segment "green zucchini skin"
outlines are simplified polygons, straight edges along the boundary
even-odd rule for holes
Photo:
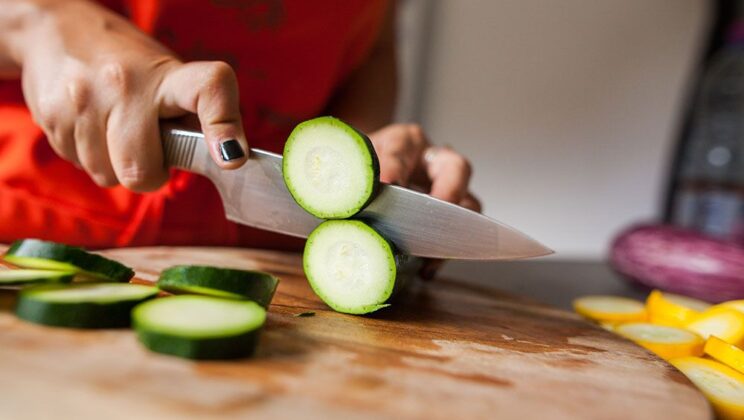
[[[321,219],[347,219],[357,214],[373,201],[380,189],[380,163],[372,142],[367,135],[349,124],[337,118],[330,116],[323,116],[302,122],[295,127],[286,142],[283,153],[284,157],[282,166],[285,183],[291,195],[297,204],[309,213]],[[305,128],[319,125],[327,125],[344,131],[357,140],[358,145],[368,154],[369,166],[371,170],[371,184],[366,199],[343,211],[328,212],[317,209],[306,201],[302,192],[297,190],[288,175],[289,171],[289,161],[288,157],[293,151],[295,142]]]
[[[183,293],[190,293],[218,297],[253,300],[264,308],[268,307],[275,293],[279,279],[272,275],[261,271],[242,270],[207,266],[181,265],[164,270],[159,277],[157,284],[160,289],[176,294]]]
[[[97,254],[90,253],[79,247],[71,246],[53,242],[36,239],[22,239],[14,242],[5,254],[4,259],[11,263],[22,267],[35,268],[49,268],[53,266],[70,270],[105,281],[122,282],[128,282],[134,275],[134,270],[118,262],[109,259]]]
[[[35,294],[41,292],[69,288],[92,286],[88,284],[78,285],[48,285],[30,286],[23,289],[19,294],[15,312],[19,318],[33,323],[56,327],[91,329],[116,328],[125,328],[131,325],[131,311],[135,306],[144,301],[155,297],[158,292],[157,288],[151,287],[152,293],[144,297],[128,299],[112,302],[101,303],[89,302],[57,302],[35,298]]]
[[[266,319],[266,310],[254,301],[224,299],[207,296],[183,295],[157,299],[139,305],[132,312],[132,324],[141,343],[151,351],[190,359],[203,360],[232,359],[248,357],[253,355]]]
[[[0,271],[0,286],[23,285],[27,284],[50,283],[70,283],[76,274],[72,272],[27,269],[13,269],[11,270],[4,270]]]
[[[260,336],[260,329],[248,333],[230,337],[194,340],[174,335],[151,331],[138,327],[134,324],[138,339],[143,345],[154,352],[195,360],[216,360],[245,358],[253,355]]]

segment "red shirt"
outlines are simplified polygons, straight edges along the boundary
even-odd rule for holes
[[[127,17],[185,60],[222,60],[231,64],[238,75],[243,121],[249,145],[280,153],[291,129],[299,122],[323,113],[336,89],[352,71],[362,63],[376,38],[387,8],[387,0],[330,0],[318,1],[296,0],[111,0],[101,2]],[[101,189],[82,171],[55,155],[24,104],[19,80],[0,82],[0,242],[6,243],[19,238],[34,237],[96,248],[121,246],[168,245],[208,245],[245,246],[278,249],[297,248],[302,243],[280,235],[253,229],[227,221],[216,189],[204,177],[173,170],[171,181],[154,193],[138,194],[121,187]]]

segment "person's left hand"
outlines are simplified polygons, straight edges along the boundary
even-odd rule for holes
[[[469,160],[449,147],[432,146],[421,127],[415,124],[392,124],[375,131],[369,135],[380,161],[381,181],[422,190],[437,198],[480,212],[481,208],[480,201],[468,190],[472,170]],[[421,271],[422,278],[432,278],[440,265],[441,261],[429,261]]]

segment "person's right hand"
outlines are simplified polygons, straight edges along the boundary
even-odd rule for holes
[[[222,62],[201,62],[183,63],[170,51],[112,12],[87,1],[61,1],[35,3],[36,11],[26,22],[16,48],[17,56],[21,58],[23,90],[26,102],[36,122],[41,126],[56,153],[85,170],[99,186],[111,186],[119,184],[136,191],[155,190],[167,180],[168,172],[164,165],[158,119],[196,114],[214,160],[225,169],[237,168],[245,162],[248,147],[241,122],[236,76],[230,66]]]

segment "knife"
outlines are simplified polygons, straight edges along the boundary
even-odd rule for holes
[[[550,249],[515,229],[478,213],[406,188],[382,183],[376,197],[356,218],[367,221],[402,252],[414,256],[443,259],[510,260],[546,255],[552,253]],[[255,148],[250,149],[250,157],[244,165],[234,170],[223,170],[212,161],[202,133],[164,125],[161,133],[164,145],[165,161],[167,165],[205,176],[214,183],[222,199],[227,219],[238,223],[305,239],[322,220],[306,212],[296,204],[285,185],[282,174],[282,156]]]

